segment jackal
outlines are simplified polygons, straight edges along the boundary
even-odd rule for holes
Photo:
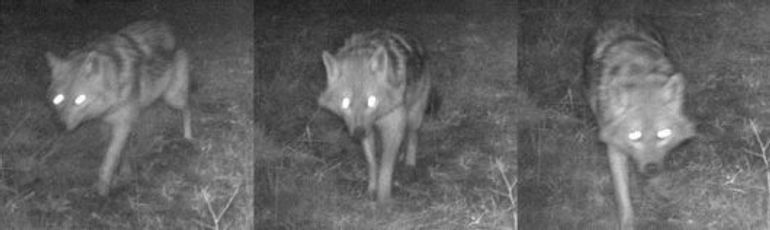
[[[115,168],[123,148],[139,113],[146,107],[161,97],[170,106],[181,111],[183,120],[184,137],[191,140],[191,116],[188,108],[189,58],[185,51],[177,47],[175,38],[167,24],[159,21],[138,21],[113,34],[106,35],[80,49],[71,52],[63,58],[49,52],[45,54],[52,72],[52,81],[48,94],[67,130],[71,131],[84,121],[99,118],[111,126],[112,136],[99,172],[99,179],[95,186],[101,196],[107,196]]]
[[[356,138],[360,138],[369,167],[368,195],[377,197],[378,203],[390,202],[391,182],[395,161],[402,142],[406,138],[406,160],[407,170],[413,171],[416,164],[416,157],[418,137],[417,131],[422,122],[431,88],[431,81],[429,75],[423,74],[424,54],[420,44],[404,35],[384,30],[376,30],[370,32],[352,35],[334,56],[325,50],[322,55],[327,74],[327,88],[319,97],[319,104],[343,118],[351,135]],[[378,165],[375,153],[375,130],[379,131],[383,151]]]
[[[599,139],[606,144],[615,188],[615,193],[619,207],[621,229],[633,229],[633,216],[628,185],[628,156],[634,159],[638,170],[647,175],[654,175],[661,169],[665,155],[672,149],[685,140],[694,136],[694,126],[682,112],[685,83],[682,73],[676,71],[666,53],[661,37],[650,28],[634,19],[616,19],[604,22],[595,33],[589,43],[584,74],[588,100],[599,125]]]

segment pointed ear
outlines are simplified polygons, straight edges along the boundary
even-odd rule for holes
[[[370,70],[381,80],[386,80],[387,75],[387,71],[389,64],[389,62],[385,48],[386,47],[380,46],[374,52],[370,60]]]
[[[55,80],[61,78],[59,74],[57,72],[61,62],[62,62],[61,58],[50,52],[46,52],[44,56],[45,56],[48,65],[51,71],[50,73],[51,79]]]
[[[96,52],[92,52],[88,54],[81,68],[82,73],[81,74],[92,83],[96,84],[103,85],[108,88],[112,88],[119,84],[120,80],[113,75],[117,74],[115,71],[116,66],[109,58]]]
[[[333,55],[326,51],[323,51],[322,56],[323,61],[327,74],[327,80],[329,83],[336,79],[338,76],[338,71],[336,67],[336,60]]]
[[[49,67],[53,68],[59,65],[60,62],[61,64],[61,59],[57,56],[54,54],[50,52],[46,52],[45,55],[45,57],[47,60]]]
[[[681,73],[677,73],[671,76],[663,87],[663,91],[662,94],[664,99],[668,105],[677,106],[681,105],[683,98],[685,83]]]
[[[622,82],[618,84],[613,84],[607,88],[609,97],[608,102],[609,105],[607,107],[611,113],[617,115],[614,117],[620,117],[628,109],[629,103],[629,96],[626,87]]]
[[[99,62],[101,61],[99,57],[95,52],[90,52],[92,53],[89,53],[85,60],[81,70],[84,72],[82,73],[89,73],[85,76],[90,76],[91,74],[90,73],[96,72],[100,72],[101,68],[99,68],[101,63]]]

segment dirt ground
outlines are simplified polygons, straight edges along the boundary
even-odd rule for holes
[[[0,16],[2,23],[0,39],[0,210],[1,229],[251,229],[253,190],[253,101],[253,4],[249,1],[188,2],[154,1],[3,1]],[[108,129],[98,121],[88,122],[72,132],[65,132],[46,96],[51,73],[43,54],[48,51],[62,56],[103,34],[115,32],[136,19],[164,19],[175,28],[180,45],[186,49],[192,58],[191,76],[196,86],[190,95],[193,120],[193,141],[182,139],[181,114],[158,102],[141,115],[124,154],[135,172],[120,179],[108,197],[97,196],[93,188],[109,137]]]
[[[540,120],[520,124],[521,134],[520,176],[522,180],[519,189],[521,229],[616,229],[617,208],[604,146],[598,143],[596,126],[582,97],[579,82],[585,40],[601,16],[636,15],[651,20],[665,37],[670,56],[683,73],[688,84],[685,99],[686,113],[697,125],[695,138],[669,154],[666,162],[669,170],[657,177],[646,180],[634,172],[631,190],[638,229],[768,229],[766,169],[768,165],[761,155],[766,156],[768,133],[762,128],[767,126],[767,63],[769,59],[767,46],[770,32],[768,16],[770,5],[762,1],[610,1],[600,2],[576,0],[572,1],[543,1],[522,3],[520,10],[522,18],[519,82],[540,111]]]
[[[257,60],[259,67],[256,87],[257,101],[256,109],[258,165],[256,171],[265,173],[267,178],[256,177],[255,218],[258,226],[277,229],[514,229],[516,218],[516,114],[524,94],[516,89],[518,20],[514,1],[446,1],[436,2],[394,1],[352,1],[300,1],[267,5],[263,12],[257,11]],[[359,143],[349,137],[341,119],[318,106],[317,99],[327,82],[321,56],[322,51],[336,51],[351,34],[376,29],[394,29],[406,32],[420,40],[427,47],[429,71],[441,96],[441,106],[437,113],[427,117],[421,130],[417,167],[421,175],[415,182],[407,183],[396,173],[394,187],[395,205],[378,210],[365,195],[367,181],[365,160]]]

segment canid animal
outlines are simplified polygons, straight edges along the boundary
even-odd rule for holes
[[[590,40],[586,60],[584,79],[588,88],[587,97],[599,127],[599,139],[606,144],[615,188],[615,193],[619,207],[621,229],[633,229],[633,212],[630,199],[628,183],[628,157],[634,158],[638,170],[647,175],[653,175],[661,169],[665,155],[672,149],[685,140],[694,136],[693,124],[683,115],[682,108],[685,82],[681,73],[676,71],[666,53],[661,38],[654,31],[633,19],[614,19],[602,24]]]
[[[325,50],[322,55],[327,74],[327,88],[319,97],[319,104],[343,118],[351,135],[361,140],[369,167],[368,194],[373,197],[376,189],[376,198],[379,203],[384,203],[390,200],[391,182],[395,161],[402,142],[406,138],[406,164],[412,172],[416,163],[416,157],[418,136],[417,131],[422,122],[431,88],[430,76],[423,74],[424,56],[422,48],[416,41],[394,32],[383,30],[377,30],[365,33],[354,34],[334,56]],[[381,158],[378,165],[375,153],[375,130],[379,130],[382,149]]]
[[[116,164],[119,160],[121,152],[140,111],[160,97],[170,106],[182,111],[184,138],[191,139],[191,116],[187,105],[188,99],[189,72],[188,68],[189,58],[185,51],[177,47],[175,38],[167,24],[159,21],[140,21],[129,25],[117,33],[104,36],[80,49],[71,52],[65,57],[59,57],[49,52],[45,54],[52,72],[52,81],[48,94],[67,130],[73,130],[85,121],[100,118],[111,126],[112,136],[99,172],[99,179],[96,185],[98,193],[103,196],[107,195]]]

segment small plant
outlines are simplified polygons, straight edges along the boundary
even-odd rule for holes
[[[763,160],[765,168],[766,184],[766,191],[768,191],[766,199],[770,199],[770,171],[767,169],[770,169],[770,161],[768,161],[768,148],[770,148],[770,139],[763,139],[761,135],[762,128],[757,125],[755,119],[749,119],[749,125],[755,138],[756,143],[759,145],[759,152],[746,149],[743,150],[750,155],[758,157]],[[766,226],[770,226],[770,213],[766,212],[770,209],[770,203],[766,203],[767,207],[765,207],[767,218],[765,218],[766,222]]]

